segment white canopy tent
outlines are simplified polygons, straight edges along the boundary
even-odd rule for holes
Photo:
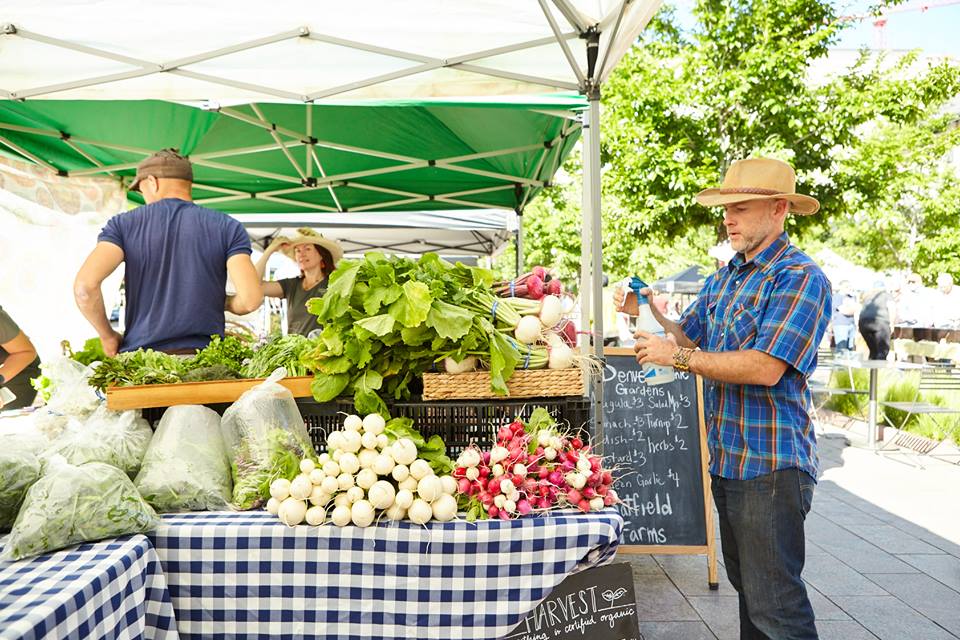
[[[252,240],[261,247],[271,239],[278,236],[292,237],[298,227],[309,227],[338,242],[347,254],[360,254],[372,250],[382,250],[388,253],[418,255],[431,251],[450,258],[494,255],[511,241],[516,227],[516,215],[512,212],[492,209],[483,210],[436,212],[362,213],[348,213],[336,216],[321,214],[286,215],[279,222],[275,214],[245,214],[242,220]]]
[[[351,2],[280,0],[265,4],[251,0],[170,1],[151,3],[123,0],[34,0],[4,5],[0,17],[0,98],[11,100],[161,100],[203,105],[214,111],[245,103],[304,103],[486,96],[494,103],[497,97],[576,90],[588,97],[589,109],[583,116],[584,163],[582,279],[593,287],[583,287],[582,310],[593,309],[593,335],[602,336],[599,117],[600,86],[657,10],[662,0],[475,0],[471,2],[427,0],[362,0]],[[19,147],[0,133],[0,143],[40,164],[52,165]],[[64,142],[83,156],[83,149],[64,137]],[[602,356],[602,339],[593,341],[597,354]],[[598,383],[594,390],[597,403],[601,401],[602,388]],[[276,147],[287,153],[284,143],[275,135]]]

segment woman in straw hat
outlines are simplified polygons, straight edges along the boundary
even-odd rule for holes
[[[636,349],[638,362],[668,365],[703,376],[712,490],[719,517],[722,548],[728,578],[739,594],[741,638],[817,639],[815,619],[801,574],[805,558],[804,518],[810,508],[819,467],[807,380],[817,366],[817,349],[827,329],[832,308],[830,283],[818,265],[792,244],[784,231],[787,214],[810,215],[820,208],[816,199],[795,192],[795,173],[789,165],[775,159],[755,158],[732,163],[720,188],[707,189],[696,196],[699,204],[724,208],[723,222],[735,255],[707,279],[696,300],[675,323],[653,310],[670,339],[638,331]]]
[[[343,250],[337,243],[308,228],[300,228],[293,238],[278,237],[268,247],[255,265],[262,282],[263,294],[267,296],[286,299],[288,311],[288,333],[307,335],[313,330],[321,328],[316,317],[308,312],[306,306],[310,299],[322,297],[326,291],[329,276],[343,255]],[[269,259],[277,250],[297,263],[301,271],[301,276],[275,281],[262,281],[266,264]]]

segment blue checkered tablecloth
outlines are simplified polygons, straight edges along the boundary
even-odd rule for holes
[[[177,639],[178,635],[165,579],[152,544],[144,535],[136,535],[95,543],[91,543],[17,562],[0,562],[0,640],[47,638],[52,640],[71,639]]]
[[[623,523],[614,509],[598,513],[560,512],[552,516],[503,521],[433,523],[425,528],[408,523],[392,523],[366,528],[325,526],[288,528],[266,512],[173,514],[164,516],[164,524],[150,535],[162,564],[182,638],[336,638],[366,640],[373,638],[497,638],[505,635],[572,571],[609,562],[615,554]]]

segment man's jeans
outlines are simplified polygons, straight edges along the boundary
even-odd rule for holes
[[[856,327],[852,324],[847,324],[843,325],[833,325],[834,347],[836,352],[851,351],[855,351],[855,341]]]
[[[806,640],[818,638],[814,616],[801,575],[805,560],[804,521],[812,503],[815,481],[806,473],[794,468],[782,470],[750,480],[733,480],[712,476],[712,491],[719,515],[723,559],[729,580],[739,595],[741,640]]]

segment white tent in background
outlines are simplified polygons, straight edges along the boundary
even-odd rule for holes
[[[288,214],[278,221],[276,214],[246,214],[241,218],[252,240],[261,248],[273,238],[279,236],[291,237],[299,227],[309,227],[340,243],[346,254],[361,254],[372,249],[394,254],[418,255],[428,252],[434,252],[449,258],[496,255],[512,238],[517,226],[516,214],[501,210],[471,210],[463,211],[373,213],[350,213],[334,216],[326,214]]]

